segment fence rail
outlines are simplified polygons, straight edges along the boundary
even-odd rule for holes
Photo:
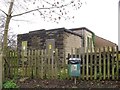
[[[66,56],[64,51],[63,59],[59,58],[58,51],[56,48],[55,53],[53,53],[49,52],[48,54],[46,50],[28,50],[26,55],[24,51],[20,52],[22,53],[18,53],[15,51],[9,51],[7,57],[8,57],[7,64],[5,64],[5,76],[8,77],[23,77],[38,78],[45,79],[43,78],[54,79],[69,79],[70,77],[68,74],[68,66]],[[94,49],[94,51],[85,52],[81,52],[81,48],[79,49],[75,49],[75,54],[73,54],[73,50],[71,50],[71,57],[76,57],[81,58],[80,68],[80,74],[79,79],[86,80],[116,80],[120,79],[119,72],[120,74],[120,55],[118,49],[118,47],[105,47],[96,49]]]

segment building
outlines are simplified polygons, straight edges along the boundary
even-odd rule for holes
[[[44,29],[42,30],[32,31],[28,33],[24,34],[20,34],[16,37],[18,37],[18,41],[17,46],[18,44],[18,48],[19,52],[22,48],[22,50],[33,49],[46,49],[48,53],[50,51],[52,54],[55,49],[56,47],[58,50],[58,54],[60,57],[61,59],[63,56],[63,51],[65,51],[67,56],[68,53],[71,53],[71,48],[73,48],[73,49],[82,47],[83,42],[82,42],[83,40],[82,39],[83,37],[79,34],[70,30],[63,28],[57,28],[59,29],[44,30]]]
[[[71,53],[71,49],[73,49],[73,54],[75,53],[75,49],[78,50],[80,49],[78,48],[81,48],[80,52],[83,53],[84,51],[84,53],[93,51],[94,53],[94,48],[98,48],[108,46],[112,47],[117,46],[116,44],[100,37],[95,35],[94,33],[87,28],[86,27],[83,27],[79,28],[74,28],[70,29],[60,28],[47,30],[43,29],[42,30],[30,31],[29,33],[23,34],[19,34],[18,37],[18,50],[20,51],[21,49],[26,51],[28,49],[46,49],[48,54],[48,52],[53,53],[57,47],[58,51],[58,55],[60,56],[61,59],[63,56],[63,52],[66,52],[66,58],[68,54]]]
[[[81,35],[82,37],[83,35],[83,38],[84,42],[83,40],[84,44],[83,47],[85,47],[85,51],[87,51],[88,50],[89,52],[91,47],[93,51],[94,51],[93,47],[94,48],[109,47],[107,46],[112,47],[116,47],[117,45],[117,44],[105,39],[94,34],[94,32],[93,32],[87,28],[86,27],[83,27],[79,28],[69,29]]]
[[[93,51],[94,51],[95,41],[94,43],[95,39],[95,34],[87,28],[86,27],[82,27],[80,28],[76,28],[70,29],[70,30],[79,34],[84,37],[83,38],[82,41],[83,39],[83,47],[85,48],[84,51],[87,52],[88,50],[88,52],[92,50]]]

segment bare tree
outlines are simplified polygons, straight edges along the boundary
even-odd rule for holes
[[[70,7],[74,7],[74,9],[78,9],[80,8],[82,4],[80,0],[65,0],[67,1],[63,0],[48,0],[50,1],[42,0],[25,0],[21,1],[21,0],[20,1],[16,0],[10,0],[7,14],[4,10],[0,9],[0,11],[4,13],[6,19],[5,21],[4,28],[3,43],[3,54],[6,55],[7,48],[8,44],[7,39],[8,41],[8,37],[9,25],[12,18],[26,14],[35,12],[36,11],[40,13],[40,17],[41,16],[45,19],[47,16],[50,20],[51,19],[55,21],[57,21],[57,19],[62,19],[61,18],[63,17],[66,18],[63,16],[67,15],[70,10],[65,9],[68,7],[68,8]],[[58,16],[56,19],[56,17],[54,18],[50,18],[54,16],[52,14],[54,13],[58,15]],[[28,4],[28,6],[22,7],[24,6],[23,2]],[[24,10],[23,12],[19,13],[17,11],[22,10],[20,9]],[[38,3],[39,1],[40,5],[36,4],[37,3]],[[17,14],[16,14],[13,12],[17,12]],[[16,8],[18,10],[16,11],[15,11]],[[18,6],[19,4],[19,8]],[[67,17],[69,17],[68,15]],[[72,18],[74,18],[73,16]]]
[[[1,14],[0,17],[0,52],[2,50],[3,38],[4,26],[5,17]]]
[[[7,38],[8,46],[10,49],[15,49],[17,45],[17,39],[16,41],[17,35],[12,32],[10,28],[9,27],[8,40]],[[5,21],[5,17],[2,15],[0,15],[0,50],[4,49],[3,48],[3,41],[4,31]]]
[[[8,44],[8,49],[16,50],[17,48],[17,35],[12,32],[9,31],[11,30],[9,30],[7,42]],[[3,48],[3,35],[4,31],[1,27],[0,30],[0,50],[4,49]]]
[[[10,2],[6,4],[5,7],[8,8],[8,11],[1,9],[0,8],[0,12],[1,10],[0,15],[2,11],[3,15],[4,13],[3,18],[5,18],[5,23],[1,24],[0,25],[0,26],[4,28],[3,31],[4,31],[3,34],[3,58],[6,63],[9,67],[9,63],[8,65],[6,55],[8,48],[8,41],[9,43],[8,37],[9,25],[11,20],[15,17],[23,15],[30,13],[35,14],[35,12],[39,12],[40,17],[43,17],[44,19],[49,18],[51,22],[52,21],[56,21],[61,19],[62,18],[66,19],[67,18],[65,17],[70,18],[69,16],[69,12],[72,10],[68,8],[71,8],[78,9],[80,8],[82,4],[80,0],[47,0],[49,1],[45,0],[10,0],[9,1]],[[9,0],[3,0],[1,1],[0,2],[2,2],[2,1],[6,3]],[[57,16],[58,17],[54,17],[54,15],[52,14],[56,14]],[[73,16],[72,18],[74,18]],[[3,78],[4,80],[4,77]]]

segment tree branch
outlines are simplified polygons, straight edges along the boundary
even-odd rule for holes
[[[62,15],[56,12],[53,12],[56,14],[60,16],[61,17],[62,17],[66,19],[67,18]]]
[[[50,5],[54,6],[54,4],[52,4],[47,1],[43,0],[44,2]]]
[[[11,16],[14,17],[19,16],[29,13],[40,10],[41,9],[53,9],[58,8],[62,8],[69,5],[73,3],[75,1],[71,1],[70,3],[64,5],[52,7],[44,8],[39,8],[31,10],[18,14]]]
[[[42,14],[45,19],[45,16],[42,12],[38,10],[38,12],[39,12],[41,16]]]
[[[7,16],[8,14],[1,9],[0,10],[1,11]]]
[[[22,20],[12,19],[14,21],[20,21],[29,22],[31,21],[26,20]]]

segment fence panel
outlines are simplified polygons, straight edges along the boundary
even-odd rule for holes
[[[64,55],[67,53],[64,51],[63,52],[63,59],[59,58],[58,51],[58,49],[56,49],[55,52],[51,53],[50,51],[48,52],[45,50],[27,50],[27,54],[24,54],[24,51],[20,52],[22,53],[18,53],[15,51],[11,51],[9,52],[7,57],[8,59],[8,61],[6,65],[6,71],[5,73],[6,77],[23,77],[38,78],[45,79],[43,78],[54,79],[69,79],[70,77],[68,74],[68,64],[65,62],[67,61],[66,58],[68,56]],[[91,48],[91,51],[83,52],[85,50],[84,48],[76,49],[75,50],[75,57],[81,58],[80,76],[79,79],[86,80],[98,80],[96,79],[103,80],[110,80],[110,79],[114,80],[118,80],[119,78],[119,72],[120,68],[119,59],[119,54],[118,47],[104,47],[100,48],[95,48],[93,51]],[[71,49],[71,58],[74,56],[73,51],[73,49]]]

